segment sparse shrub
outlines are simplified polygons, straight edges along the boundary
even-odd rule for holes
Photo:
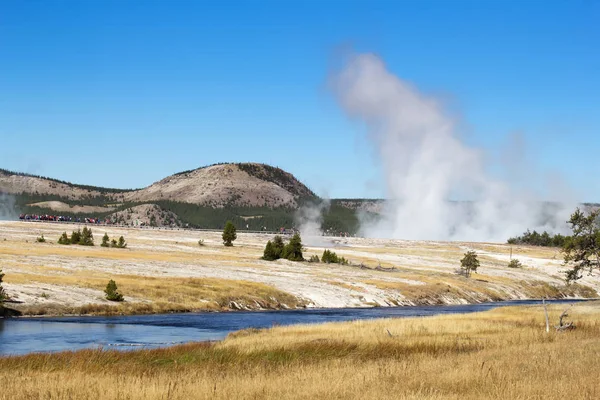
[[[333,263],[345,265],[349,264],[348,260],[343,257],[338,257],[336,253],[326,249],[323,253],[322,258],[321,256],[321,261],[328,264]]]
[[[461,261],[461,271],[468,279],[473,271],[475,273],[480,265],[479,259],[478,261],[477,254],[473,251],[469,251],[465,253],[463,258]]]
[[[39,296],[45,299],[49,299],[50,297],[50,295],[46,294],[48,293],[42,292],[43,293]]]
[[[313,255],[309,258],[309,262],[312,263],[319,263],[320,261],[319,256],[317,255]]]
[[[58,244],[66,245],[70,245],[71,243],[71,241],[66,232],[62,232],[64,233],[59,237]]]
[[[235,225],[230,221],[226,221],[228,222],[225,225],[224,230],[222,236],[224,246],[229,247],[233,246],[233,241],[235,241],[237,237]]]
[[[81,229],[76,230],[78,231],[73,231],[70,239],[70,243],[73,244],[79,244],[82,236],[82,232]]]
[[[198,241],[198,245],[201,247],[205,245],[204,242],[204,240],[203,239],[199,239]]]
[[[520,261],[516,259],[513,259],[509,262],[508,267],[511,268],[522,268],[523,266]]]
[[[86,227],[84,227],[81,233],[81,237],[78,243],[81,245],[86,246],[94,246],[92,230]]]
[[[106,232],[102,239],[101,247],[110,247],[110,239]]]
[[[283,248],[282,258],[292,261],[304,261],[302,251],[303,249],[300,235],[297,232],[290,240],[287,245]]]
[[[44,243],[46,242],[46,238],[45,240],[43,233],[41,236],[36,239],[38,243]]]
[[[330,264],[331,263],[338,263],[338,258],[336,253],[326,249],[323,253],[321,260],[324,263]]]
[[[118,289],[115,281],[114,280],[110,280],[104,292],[105,292],[106,295],[106,299],[110,301],[115,301],[119,302],[124,300],[124,298],[122,294],[121,294],[116,290]]]
[[[117,243],[116,239],[112,239],[110,243],[110,247],[114,247],[113,248],[117,247],[118,243]]]

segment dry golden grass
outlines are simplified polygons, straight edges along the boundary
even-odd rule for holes
[[[142,298],[152,302],[126,302],[113,305],[88,305],[81,307],[60,307],[50,304],[41,304],[17,309],[27,315],[117,313],[122,314],[179,311],[222,310],[230,308],[231,302],[236,302],[241,308],[258,309],[295,308],[304,306],[303,300],[264,284],[240,280],[205,278],[142,277],[134,275],[117,275],[83,270],[81,271],[70,271],[68,275],[59,274],[55,275],[27,274],[21,273],[11,274],[7,282],[14,283],[41,283],[66,285],[100,290],[104,290],[109,279],[115,279],[120,291],[133,298]]]
[[[503,308],[484,313],[405,319],[388,319],[307,326],[278,327],[266,330],[248,330],[239,332],[216,344],[191,344],[164,349],[127,352],[92,350],[18,357],[0,358],[1,399],[90,399],[103,398],[128,399],[315,399],[319,398],[348,399],[600,399],[598,376],[600,369],[600,302],[573,305],[570,318],[578,325],[575,331],[545,334],[543,312],[540,306]],[[562,307],[552,306],[551,321],[556,321]]]

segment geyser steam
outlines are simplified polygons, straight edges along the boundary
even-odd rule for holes
[[[464,143],[457,134],[455,123],[444,111],[435,99],[421,94],[413,87],[388,71],[380,58],[370,54],[352,56],[333,80],[334,92],[343,110],[351,117],[363,122],[385,173],[388,202],[382,219],[374,224],[364,223],[361,234],[372,237],[441,240],[505,241],[509,236],[531,229],[561,230],[570,210],[555,205],[553,210],[532,198],[514,192],[509,185],[491,177],[485,170],[483,152]]]

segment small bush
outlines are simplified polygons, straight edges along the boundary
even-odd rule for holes
[[[46,238],[45,240],[43,233],[41,236],[36,239],[38,243],[44,243],[46,242]]]
[[[205,245],[204,242],[204,240],[203,239],[199,239],[198,241],[198,245],[201,247]]]
[[[63,232],[63,233],[60,237],[58,241],[58,244],[66,245],[70,245],[71,243],[71,241],[66,232]]]
[[[509,262],[508,267],[511,268],[522,268],[523,266],[520,261],[516,259],[513,259]]]
[[[114,280],[110,280],[105,290],[106,298],[107,300],[112,301],[120,302],[124,300],[124,299],[123,295],[118,292],[117,289],[118,289],[115,281]]]
[[[329,250],[324,250],[323,254],[320,261],[328,264],[332,263],[344,265],[348,265],[349,261],[343,257],[339,257],[336,253]]]
[[[309,259],[308,261],[311,263],[320,263],[320,260],[318,255],[312,255]]]

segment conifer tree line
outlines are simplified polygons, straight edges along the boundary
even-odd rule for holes
[[[106,232],[102,240],[101,247],[123,248],[127,248],[127,244],[123,236],[120,236],[118,240],[114,239],[111,240],[109,236],[108,236]]]
[[[273,261],[279,259],[286,259],[292,261],[304,261],[303,252],[303,247],[300,236],[297,232],[289,241],[286,245],[280,235],[275,236],[272,241],[267,242],[262,259],[269,261]]]
[[[76,244],[86,246],[94,246],[94,240],[93,235],[91,229],[84,226],[83,229],[78,229],[77,231],[73,231],[70,237],[68,236],[66,232],[63,232],[58,241],[59,244],[65,245]]]

